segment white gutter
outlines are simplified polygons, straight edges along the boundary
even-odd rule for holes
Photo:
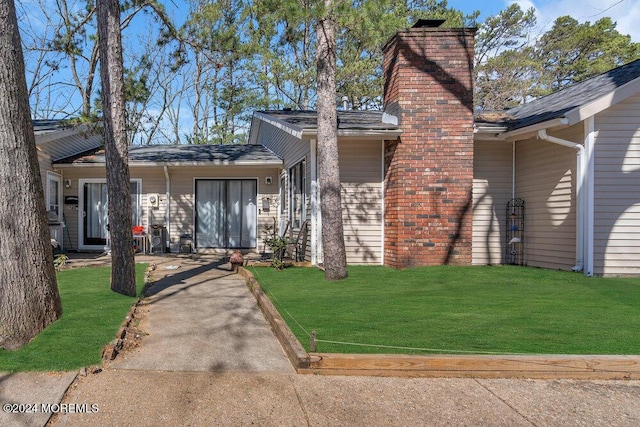
[[[571,270],[577,272],[584,270],[584,256],[585,252],[584,247],[585,228],[587,211],[586,206],[586,199],[584,192],[587,175],[585,165],[586,159],[584,145],[548,135],[545,128],[538,130],[538,137],[543,140],[566,147],[575,149],[577,154],[576,175],[576,232],[576,264]]]
[[[503,133],[500,137],[502,139],[508,141],[523,139],[531,135],[535,135],[539,130],[545,130],[551,128],[567,127],[569,122],[567,118],[563,117],[539,123]]]
[[[165,225],[167,232],[167,236],[165,237],[169,239],[169,252],[171,246],[170,241],[171,243],[170,232],[170,218],[171,220],[170,211],[171,204],[170,201],[170,177],[168,167],[166,164],[163,169],[164,170],[166,189],[166,204],[165,221]]]
[[[129,167],[161,167],[165,166],[178,167],[200,167],[223,166],[254,166],[258,167],[262,166],[267,167],[282,167],[282,160],[250,160],[228,161],[214,160],[212,161],[176,162],[129,162]],[[94,162],[92,163],[56,163],[53,165],[57,168],[75,168],[96,167],[105,168],[105,162]]]

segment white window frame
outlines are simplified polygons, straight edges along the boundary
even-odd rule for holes
[[[306,158],[305,157],[288,169],[288,180],[289,186],[288,190],[289,204],[289,218],[292,229],[299,229],[307,218],[306,207],[307,198],[306,193]],[[299,203],[299,210],[296,209]]]
[[[46,208],[48,219],[54,219],[48,215],[51,210],[51,199],[52,195],[50,190],[51,183],[55,182],[57,187],[57,211],[57,221],[62,221],[63,216],[62,193],[62,175],[49,171],[47,171],[46,175],[45,194]]]

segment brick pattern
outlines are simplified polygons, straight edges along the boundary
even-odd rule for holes
[[[384,46],[385,98],[385,111],[398,116],[403,132],[399,141],[387,141],[385,145],[385,264],[398,268],[428,265],[453,264],[471,264],[473,153],[473,103],[472,76],[474,31],[469,29],[417,28],[399,32]]]

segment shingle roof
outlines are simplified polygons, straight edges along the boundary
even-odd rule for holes
[[[337,110],[338,130],[369,130],[373,131],[388,130],[397,130],[401,128],[397,125],[383,122],[383,112],[379,111]],[[313,130],[317,129],[317,111],[307,110],[268,110],[258,112],[301,129],[308,130]]]
[[[506,125],[510,131],[554,119],[563,117],[565,113],[590,103],[604,96],[623,85],[640,77],[640,59],[609,71],[551,94],[505,111],[510,118],[498,120],[493,123]]]
[[[245,163],[257,164],[261,163],[270,164],[281,164],[282,160],[271,151],[261,145],[147,145],[143,146],[130,146],[129,151],[129,163],[170,164],[193,164],[202,163],[225,164],[240,164]],[[79,165],[105,164],[105,157],[104,148],[79,156],[61,160],[55,164],[74,164]]]
[[[36,119],[32,121],[35,135],[40,135],[61,130],[65,127],[63,125],[64,121],[60,120],[52,120]]]

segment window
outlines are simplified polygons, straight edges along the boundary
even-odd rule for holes
[[[61,176],[52,172],[47,172],[46,179],[46,208],[49,221],[59,221],[62,219],[61,202]]]
[[[306,196],[305,192],[306,186],[306,164],[305,160],[303,160],[289,169],[289,201],[290,205],[289,214],[292,228],[300,228],[302,224],[306,219]]]
[[[140,204],[141,190],[141,182],[138,180],[132,181],[130,183],[131,209],[132,215],[132,225],[142,225]]]

